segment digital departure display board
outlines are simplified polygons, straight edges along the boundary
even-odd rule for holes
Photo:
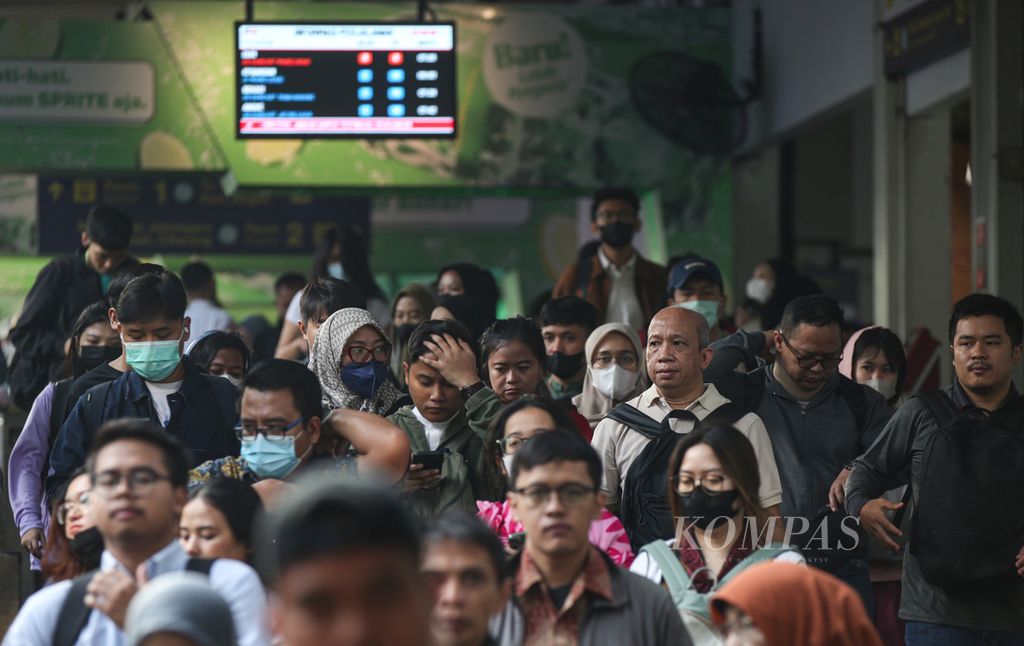
[[[237,137],[242,138],[286,138],[455,137],[456,129],[455,27],[453,23],[299,24],[236,22],[236,75]]]

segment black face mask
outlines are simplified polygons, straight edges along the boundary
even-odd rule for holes
[[[600,237],[603,242],[614,248],[618,248],[628,246],[631,242],[635,232],[633,223],[617,221],[600,227]]]
[[[118,358],[121,354],[122,350],[120,346],[105,346],[84,346],[80,348],[79,354],[74,363],[74,372],[79,376],[103,364]]]
[[[552,355],[546,355],[546,366],[549,372],[563,380],[569,379],[576,375],[583,368],[585,353],[582,352],[570,355],[559,352]]]
[[[418,325],[416,324],[406,323],[408,324],[402,324],[395,327],[395,333],[397,342],[401,345],[407,342]]]
[[[693,492],[680,496],[680,505],[682,514],[700,529],[706,529],[716,518],[725,517],[730,519],[737,513],[732,504],[738,499],[739,494],[738,490],[726,491],[711,495],[704,491],[702,487],[696,487]]]
[[[96,526],[82,531],[69,541],[70,548],[77,560],[90,570],[95,569],[99,567],[100,559],[104,546],[103,538]]]

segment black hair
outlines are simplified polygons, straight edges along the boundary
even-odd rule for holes
[[[596,221],[596,214],[601,204],[606,201],[614,199],[624,201],[638,214],[640,209],[640,201],[637,195],[633,190],[627,188],[605,187],[594,192],[592,197],[591,208],[591,221]]]
[[[429,550],[432,545],[444,541],[454,541],[458,543],[478,547],[486,553],[493,566],[497,584],[501,584],[509,575],[505,553],[501,543],[493,531],[478,518],[463,511],[458,510],[447,512],[427,524],[423,536],[424,550]]]
[[[275,281],[274,286],[274,291],[275,293],[286,287],[297,291],[303,288],[307,282],[305,278],[300,274],[292,272],[288,272],[280,275]]]
[[[1024,334],[1024,324],[1020,313],[1014,305],[1004,298],[990,294],[974,293],[961,299],[954,305],[949,324],[949,343],[953,344],[955,339],[957,324],[963,319],[973,317],[989,315],[999,317],[1003,322],[1007,333],[1013,346],[1021,345]]]
[[[318,379],[314,373],[300,363],[281,359],[267,359],[254,366],[243,382],[242,392],[251,389],[262,392],[287,389],[291,392],[295,408],[299,411],[300,415],[307,418],[322,418],[324,414],[322,403],[322,390]]]
[[[523,444],[515,453],[510,472],[510,482],[513,488],[517,486],[517,479],[519,474],[537,467],[557,462],[584,462],[595,490],[602,484],[602,460],[592,446],[577,433],[565,432],[548,432],[536,435],[530,441]]]
[[[782,333],[788,336],[792,335],[799,325],[808,325],[819,328],[835,324],[841,330],[844,323],[844,314],[837,301],[830,297],[823,295],[816,294],[797,297],[788,303],[783,313],[779,328]]]
[[[197,341],[190,349],[188,353],[194,364],[207,370],[219,351],[224,349],[235,350],[241,355],[244,373],[248,372],[251,359],[250,352],[243,339],[236,333],[230,333],[218,330],[208,333]]]
[[[476,355],[477,351],[476,344],[469,332],[463,324],[455,320],[428,320],[418,325],[411,334],[408,345],[409,356],[407,361],[410,365],[418,360],[422,356],[432,351],[426,344],[435,335],[439,336],[448,335],[462,341],[466,342]]]
[[[857,363],[860,358],[867,355],[872,356],[881,350],[896,371],[896,397],[898,397],[905,381],[907,368],[905,350],[899,337],[893,332],[886,328],[876,327],[864,331],[858,338],[854,345],[852,358],[853,372],[850,378],[856,380],[856,373]]]
[[[466,327],[474,341],[478,342],[486,329],[494,320],[489,308],[476,299],[468,295],[453,295],[441,297],[437,305],[449,310],[454,318]]]
[[[266,583],[274,585],[282,572],[296,564],[321,558],[383,548],[393,548],[409,557],[411,566],[418,574],[421,557],[421,543],[414,520],[392,492],[382,488],[355,482],[326,481],[304,489],[257,523],[256,564]]]
[[[552,418],[555,430],[564,430],[568,432],[579,433],[569,413],[568,406],[545,397],[527,394],[501,408],[492,424],[483,448],[484,459],[482,470],[482,480],[486,497],[496,500],[504,500],[507,491],[508,481],[505,475],[499,471],[498,466],[502,453],[499,442],[505,437],[507,422],[515,414],[525,409],[536,408],[544,411]]]
[[[536,320],[539,318],[544,306],[551,300],[552,293],[552,289],[548,288],[536,294],[529,302],[526,309],[526,316],[532,320]]]
[[[116,308],[116,304],[121,294],[125,287],[130,281],[139,276],[148,274],[159,275],[166,271],[164,267],[160,265],[152,263],[141,263],[128,267],[122,266],[113,276],[109,285],[106,297],[110,305]]]
[[[146,273],[130,280],[119,295],[115,308],[120,323],[148,322],[162,319],[167,320],[180,320],[184,318],[187,300],[184,288],[179,278],[171,272],[165,271],[159,274]]]
[[[349,282],[329,277],[321,277],[310,282],[304,289],[300,298],[300,307],[301,319],[305,323],[321,317],[326,318],[338,310],[348,308],[366,309],[366,300],[358,289]]]
[[[105,299],[88,305],[78,316],[69,338],[70,342],[68,352],[61,366],[60,374],[62,379],[74,376],[74,369],[80,348],[80,337],[88,327],[101,322],[106,322],[109,326],[109,307]]]
[[[364,299],[375,297],[384,298],[384,293],[375,280],[369,265],[368,243],[357,229],[351,225],[343,224],[328,230],[320,240],[314,253],[311,281],[329,276],[327,269],[334,244],[340,245],[341,263],[348,281],[359,290]]]
[[[460,276],[463,284],[464,294],[473,298],[486,307],[489,318],[488,325],[495,320],[498,300],[500,299],[500,291],[497,283],[492,273],[488,270],[471,263],[459,262],[442,267],[437,274],[436,285],[447,271],[453,271]]]
[[[253,528],[257,514],[264,513],[264,506],[259,496],[251,485],[243,481],[225,477],[216,477],[203,484],[200,488],[190,494],[190,499],[195,500],[200,498],[218,510],[223,514],[236,541],[246,546],[247,551],[251,552]]]
[[[543,327],[551,325],[561,325],[565,326],[580,325],[588,335],[597,327],[598,311],[594,305],[576,296],[568,296],[550,301],[542,308],[540,315],[540,325]]]
[[[193,292],[207,288],[212,288],[215,283],[213,270],[206,262],[196,261],[185,264],[181,269],[179,273],[186,292]]]
[[[127,249],[131,240],[133,229],[133,220],[130,215],[114,207],[100,204],[93,207],[87,216],[86,229],[89,239],[109,251],[122,251]]]
[[[543,369],[546,353],[543,338],[539,328],[532,321],[521,316],[495,321],[483,334],[480,341],[480,372],[486,382],[489,386],[489,372],[487,368],[487,362],[491,354],[508,344],[515,341],[522,342],[536,358]]]
[[[126,418],[106,422],[101,426],[91,444],[85,466],[94,482],[96,476],[95,465],[96,457],[101,450],[109,445],[119,441],[135,441],[145,443],[155,447],[161,451],[164,465],[168,472],[168,479],[174,487],[187,487],[189,463],[185,448],[175,436],[157,428],[148,420]]]

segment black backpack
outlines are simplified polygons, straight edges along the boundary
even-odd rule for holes
[[[641,547],[654,541],[672,538],[675,534],[672,515],[666,496],[668,488],[668,462],[673,449],[682,436],[671,429],[670,421],[674,419],[694,421],[694,429],[715,424],[731,425],[751,411],[741,404],[730,402],[714,410],[701,422],[692,412],[685,410],[673,410],[659,423],[631,405],[621,404],[610,411],[608,417],[642,434],[651,440],[629,468],[622,488],[621,501],[619,507],[620,517],[635,553],[639,553]]]
[[[915,556],[926,579],[939,587],[992,586],[1003,582],[1021,584],[1013,566],[1024,539],[1024,431],[1024,396],[983,417],[961,414],[951,399],[941,391],[934,391],[917,395],[935,418],[939,428],[924,442],[916,512],[913,519],[909,551]]]
[[[54,632],[52,646],[73,646],[88,622],[92,611],[84,602],[87,586],[99,570],[93,570],[74,579],[60,610]],[[215,559],[190,558],[186,565],[186,571],[195,572],[209,576]]]

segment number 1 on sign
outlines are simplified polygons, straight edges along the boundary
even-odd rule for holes
[[[167,189],[165,180],[162,180],[154,184],[154,189],[156,193],[157,197],[158,204],[162,205],[166,203],[167,199]]]

